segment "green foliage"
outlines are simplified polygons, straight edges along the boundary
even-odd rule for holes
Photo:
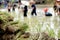
[[[60,29],[58,32],[58,37],[60,40]]]
[[[25,33],[26,30],[27,30],[28,26],[26,23],[22,23],[18,21],[13,21],[14,18],[13,18],[13,16],[10,15],[9,13],[3,12],[0,11],[0,27],[2,30],[6,31],[7,29],[9,32],[11,31],[11,32],[14,32],[15,33],[16,32],[16,35],[15,36],[16,36],[16,39],[21,36],[22,34]],[[5,33],[6,35],[8,35]],[[6,36],[5,37],[6,37]],[[6,39],[7,39],[7,38]]]
[[[7,21],[13,20],[13,15],[12,17],[9,13],[5,12],[1,12],[0,10],[0,19],[6,21],[4,22],[9,22]]]
[[[25,22],[22,27],[23,27],[24,31],[25,30],[29,27],[28,26]]]
[[[5,25],[2,26],[6,27],[7,25],[11,26],[18,27],[18,29],[20,29],[22,31],[26,31],[26,30],[28,27],[29,26],[25,23],[21,23],[18,21],[14,21],[13,22],[13,18],[9,13],[3,12],[0,11],[0,23],[3,22],[1,23]],[[12,21],[8,21],[11,20],[12,20]]]
[[[47,31],[49,32],[48,33],[50,37],[54,38],[55,36],[54,30],[52,29]]]

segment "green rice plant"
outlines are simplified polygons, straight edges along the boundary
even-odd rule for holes
[[[53,29],[49,29],[51,30],[48,30],[48,35],[53,38],[55,37],[55,33]]]
[[[24,32],[25,34],[25,32],[28,28],[28,24],[23,22],[17,21],[13,21],[14,17],[13,19],[13,15],[12,17],[9,13],[4,12],[0,12],[0,28],[5,31],[8,30],[9,33],[9,31],[15,33],[16,38],[15,36],[16,40],[17,38],[21,38],[20,37]],[[7,36],[7,33],[6,34]],[[4,33],[4,35],[5,35],[5,34]],[[7,39],[7,38],[6,37],[6,39]]]
[[[23,23],[20,28],[22,31],[26,31],[28,27],[29,26],[25,23]]]
[[[58,37],[60,40],[60,30],[58,30]]]

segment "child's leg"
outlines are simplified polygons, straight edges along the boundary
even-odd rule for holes
[[[8,9],[8,12],[10,12],[10,9]]]
[[[36,17],[37,15],[36,10],[35,12]]]
[[[24,11],[24,17],[27,17],[27,11]]]
[[[32,10],[31,14],[33,17],[33,13],[34,13]]]

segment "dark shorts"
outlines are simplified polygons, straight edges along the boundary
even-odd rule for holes
[[[52,14],[50,13],[46,14],[44,15],[46,16],[52,16]]]
[[[24,17],[27,17],[27,11],[24,11]]]
[[[31,15],[35,14],[37,17],[37,15],[36,11],[32,11],[31,14]]]
[[[8,9],[8,12],[10,12],[10,9]]]

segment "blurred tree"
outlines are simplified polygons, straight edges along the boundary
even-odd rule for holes
[[[54,3],[55,0],[46,0],[46,3],[49,4]]]

